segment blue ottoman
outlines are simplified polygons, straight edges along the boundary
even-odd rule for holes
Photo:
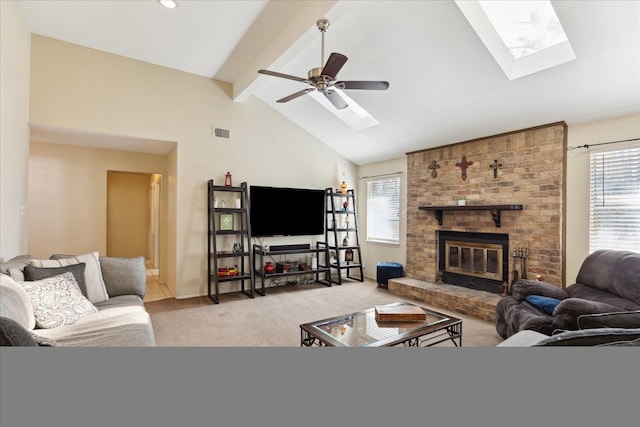
[[[381,262],[377,264],[377,273],[376,277],[378,285],[387,288],[388,286],[388,280],[394,278],[403,277],[403,268],[402,264],[393,262]]]

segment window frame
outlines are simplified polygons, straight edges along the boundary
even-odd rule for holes
[[[602,249],[627,250],[640,253],[640,145],[632,144],[610,149],[593,150],[589,154],[589,253]],[[606,222],[606,218],[614,218],[621,221],[614,221],[609,228],[609,237],[603,227],[610,223]],[[606,244],[612,241],[616,242],[613,246]],[[633,221],[630,228],[627,221]],[[630,156],[624,157],[626,151]],[[636,188],[638,193],[633,194]],[[630,235],[627,228],[631,229]],[[608,162],[609,170],[606,170]]]
[[[396,173],[394,174],[384,175],[373,177],[369,177],[366,182],[366,241],[372,243],[383,244],[397,246],[401,244],[400,236],[401,222],[401,197],[402,187],[401,174]],[[376,207],[372,206],[372,186],[377,183],[381,185],[386,181],[393,181],[390,185],[392,188],[389,194],[393,199],[386,201],[378,200],[378,203],[391,203],[397,205],[392,207],[395,213],[392,212],[390,217],[388,212],[384,214],[380,206]],[[374,223],[379,224],[382,222],[391,224],[391,232],[376,233],[380,230],[374,230]],[[382,193],[377,196],[382,198]]]

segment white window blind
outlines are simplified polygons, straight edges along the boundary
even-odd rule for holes
[[[399,244],[400,214],[400,176],[385,176],[387,177],[371,178],[367,183],[367,241],[396,244]]]
[[[613,249],[640,252],[640,147],[602,152],[591,152],[590,160],[590,252],[601,249]]]

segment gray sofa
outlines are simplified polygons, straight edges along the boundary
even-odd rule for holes
[[[537,332],[549,337],[557,330],[566,331],[579,329],[578,320],[579,316],[593,314],[640,310],[640,254],[628,251],[600,250],[592,253],[584,261],[577,276],[575,283],[564,289],[543,281],[529,280],[518,280],[511,288],[512,293],[499,301],[496,307],[496,329],[500,336],[506,339],[521,331],[528,330]]]
[[[143,304],[143,299],[146,292],[146,270],[143,257],[121,258],[99,256],[96,252],[76,256],[54,255],[49,260],[40,260],[27,255],[17,257],[0,265],[0,346],[38,346],[106,347],[155,346],[156,342],[151,319]]]
[[[518,332],[499,344],[498,347],[531,347],[556,346],[640,346],[640,311],[607,313],[588,315],[582,315],[578,317],[578,329],[567,331],[557,330],[550,336],[531,330],[523,330]]]

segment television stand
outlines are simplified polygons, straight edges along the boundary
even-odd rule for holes
[[[260,286],[255,288],[255,292],[262,296],[266,296],[265,285],[265,279],[278,278],[294,277],[311,274],[315,275],[315,282],[323,284],[327,286],[331,286],[330,271],[328,267],[317,266],[316,268],[312,268],[309,264],[305,270],[299,268],[294,271],[286,270],[282,270],[278,273],[277,269],[270,273],[264,272],[265,256],[278,255],[277,256],[299,254],[315,254],[317,258],[322,254],[327,257],[328,253],[325,247],[318,245],[313,249],[308,245],[278,245],[283,246],[297,247],[297,248],[285,250],[277,246],[275,251],[272,245],[269,250],[264,249],[261,245],[253,244],[253,260],[259,264],[254,267],[255,275],[260,277]],[[324,274],[324,278],[320,277]]]

